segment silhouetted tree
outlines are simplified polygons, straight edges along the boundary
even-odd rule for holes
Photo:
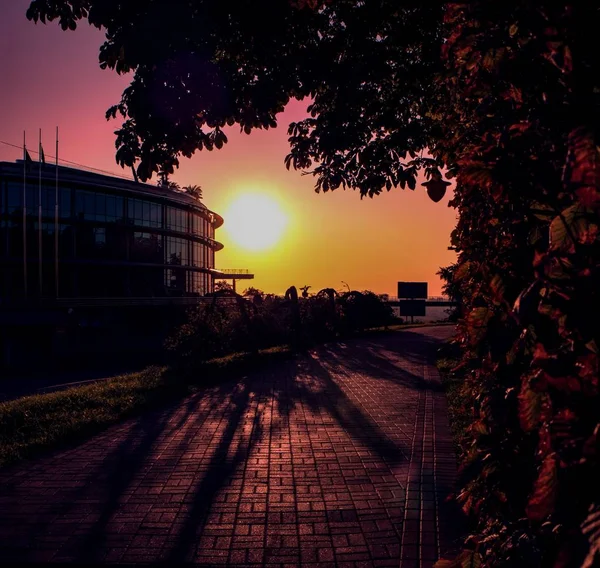
[[[441,267],[437,273],[444,282],[442,289],[443,293],[452,301],[457,302],[457,306],[447,311],[450,321],[456,321],[460,315],[460,305],[462,301],[462,293],[460,285],[455,279],[454,276],[457,266],[456,262],[446,267]]]
[[[257,288],[253,287],[248,287],[243,291],[242,295],[245,296],[249,297],[260,296],[264,296],[264,292],[261,290]]]
[[[432,97],[432,75],[441,68],[440,58],[442,7],[439,3],[403,4],[390,0],[375,3],[340,0],[310,10],[284,0],[268,0],[260,5],[236,2],[216,4],[212,1],[184,2],[129,0],[125,11],[100,0],[86,0],[84,4],[67,0],[33,0],[27,14],[31,20],[58,20],[64,29],[73,29],[82,17],[108,33],[100,52],[100,66],[133,76],[119,103],[107,110],[107,117],[123,116],[124,122],[117,134],[117,163],[129,166],[135,164],[140,180],[149,179],[153,172],[173,173],[181,155],[189,157],[197,150],[220,148],[228,141],[222,128],[237,123],[244,132],[277,126],[277,118],[291,98],[312,97],[311,118],[289,126],[291,152],[285,161],[288,167],[307,169],[316,163],[317,189],[327,191],[344,185],[371,195],[396,186],[415,188],[417,168],[424,165],[434,172],[437,161],[417,156],[438,131],[426,101]]]
[[[203,195],[202,194],[202,190],[201,186],[197,185],[187,185],[189,186],[184,186],[182,189],[189,195],[194,198],[198,200],[202,200]]]
[[[304,298],[308,298],[309,296],[308,290],[313,286],[306,285],[302,287],[299,288],[302,290],[302,297]]]
[[[227,291],[231,291],[233,294],[233,287],[231,284],[224,280],[219,280],[214,282],[214,291],[216,292]]]
[[[158,173],[157,186],[161,188],[177,191],[180,190],[179,185],[175,182],[169,180],[169,174],[163,171]]]

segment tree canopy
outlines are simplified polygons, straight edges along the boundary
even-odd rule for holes
[[[123,125],[117,133],[117,162],[123,166],[135,166],[140,180],[147,180],[155,172],[173,173],[180,156],[190,157],[196,150],[220,148],[228,141],[222,127],[237,123],[244,132],[277,126],[277,118],[291,98],[311,97],[310,118],[289,126],[290,153],[286,160],[287,167],[313,169],[318,189],[326,191],[344,185],[372,195],[397,185],[415,187],[416,167],[432,161],[419,159],[423,149],[434,146],[436,126],[428,110],[433,76],[440,67],[442,7],[437,3],[403,7],[393,0],[366,2],[342,0],[312,9],[277,0],[260,3],[199,1],[131,0],[125,3],[94,0],[33,0],[26,15],[35,21],[58,21],[64,29],[74,29],[82,18],[106,32],[106,40],[100,49],[100,65],[122,73],[132,72],[132,80],[119,103],[109,109],[106,117],[123,117]]]

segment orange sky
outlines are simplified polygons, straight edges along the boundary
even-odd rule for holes
[[[217,268],[248,268],[257,275],[252,284],[268,292],[281,293],[291,285],[311,285],[313,292],[325,287],[343,288],[342,279],[353,289],[366,289],[395,295],[397,280],[429,281],[429,295],[439,295],[441,284],[435,273],[439,268],[454,261],[456,254],[447,250],[450,232],[455,224],[456,212],[446,206],[452,191],[438,204],[431,202],[420,184],[415,191],[396,189],[372,199],[360,199],[357,192],[338,190],[332,193],[316,194],[313,190],[313,177],[285,169],[283,160],[288,150],[287,124],[303,117],[306,103],[293,101],[279,118],[279,128],[245,135],[235,127],[226,130],[230,142],[221,151],[199,152],[190,160],[183,159],[173,178],[181,185],[198,184],[203,188],[205,205],[223,214],[235,198],[246,191],[265,192],[275,198],[289,217],[289,225],[279,244],[266,252],[251,252],[239,248],[227,233],[227,220],[216,236],[226,247],[217,254]],[[60,158],[123,174],[114,161],[114,131],[120,123],[104,121],[104,112],[118,100],[129,79],[98,68],[98,48],[103,38],[102,33],[84,23],[74,32],[63,32],[56,24],[36,26],[24,19],[29,0],[12,0],[3,7],[0,22],[0,75],[3,85],[0,112],[0,140],[20,144],[25,128],[30,149],[37,149],[38,128],[42,128],[45,153],[54,155],[55,126],[60,126]],[[21,151],[0,144],[0,161],[21,158]]]

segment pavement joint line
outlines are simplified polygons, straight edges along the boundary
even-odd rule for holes
[[[455,457],[447,422],[447,409],[438,374],[431,361],[432,349],[453,332],[449,327],[421,327],[410,331],[352,340],[315,349],[313,355],[281,362],[265,371],[252,371],[239,379],[201,390],[180,402],[114,426],[77,446],[0,470],[0,562],[161,562],[183,558],[203,565],[262,566],[277,564],[340,566],[400,566],[404,568],[430,568],[451,542],[456,519],[444,502],[455,474]]]

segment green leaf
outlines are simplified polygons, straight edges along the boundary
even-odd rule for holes
[[[576,233],[581,230],[579,227],[579,220],[581,219],[582,209],[580,205],[574,204],[566,209],[558,216],[553,219],[550,226],[550,249],[554,251],[558,251],[566,253],[573,253],[575,250],[575,245],[573,239]]]

